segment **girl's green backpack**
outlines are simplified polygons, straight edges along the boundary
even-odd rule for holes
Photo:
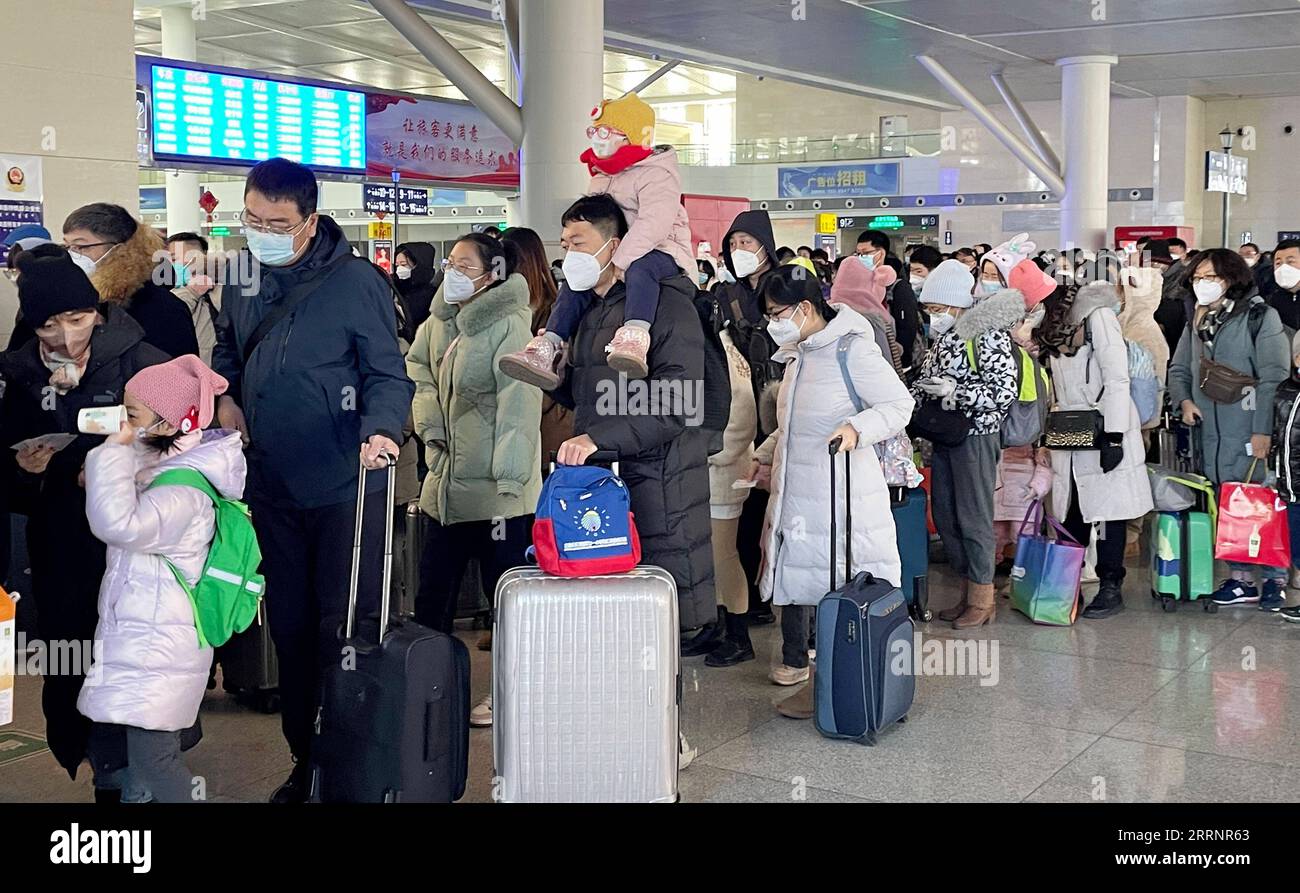
[[[163,471],[151,483],[149,489],[164,486],[186,486],[204,493],[212,500],[216,513],[215,534],[204,568],[198,581],[192,586],[172,562],[164,558],[173,575],[192,603],[200,648],[224,645],[235,634],[247,629],[257,615],[264,588],[264,579],[257,571],[262,557],[248,507],[243,502],[224,498],[199,471],[185,467]]]

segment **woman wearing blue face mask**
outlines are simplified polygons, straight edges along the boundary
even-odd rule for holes
[[[718,281],[716,269],[709,261],[702,259],[697,259],[697,287],[702,291],[711,292]]]
[[[430,317],[420,328],[407,355],[407,373],[417,383],[413,407],[415,430],[426,446],[428,467],[420,502],[426,533],[415,612],[418,623],[451,634],[459,586],[469,558],[478,558],[484,592],[492,594],[502,573],[521,563],[531,540],[532,517],[541,489],[540,436],[542,393],[536,388],[497,371],[499,358],[523,348],[531,336],[528,281],[517,271],[517,250],[513,243],[475,233],[462,237],[450,252],[444,280],[434,300]],[[491,697],[471,711],[472,725],[491,725]]]
[[[771,336],[779,348],[773,359],[788,364],[776,397],[775,430],[756,451],[752,477],[771,490],[763,541],[765,561],[758,579],[762,598],[782,607],[783,661],[769,677],[777,684],[792,685],[814,674],[807,654],[812,609],[825,594],[832,564],[830,464],[826,446],[837,439],[852,465],[852,501],[836,493],[838,518],[850,511],[853,517],[853,573],[864,571],[897,584],[902,573],[888,491],[874,445],[904,430],[915,404],[891,364],[877,346],[871,322],[847,306],[833,308],[824,301],[817,279],[800,266],[788,265],[765,277],[760,287]],[[789,718],[804,719],[812,717],[812,682],[778,705],[778,711]],[[843,543],[835,545],[843,561]]]

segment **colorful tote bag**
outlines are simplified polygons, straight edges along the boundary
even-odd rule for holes
[[[1074,622],[1078,609],[1081,576],[1086,550],[1044,507],[1041,500],[1033,500],[1022,522],[1018,537],[1015,564],[1011,573],[1011,606],[1037,624],[1069,627]],[[1044,526],[1050,526],[1055,533],[1053,538],[1045,534]]]

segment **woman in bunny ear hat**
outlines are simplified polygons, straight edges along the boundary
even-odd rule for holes
[[[987,296],[1010,287],[1011,273],[1014,268],[1023,261],[1032,258],[1037,249],[1036,243],[1029,240],[1028,233],[1021,233],[992,249],[981,257],[978,272],[978,277],[974,293],[977,301]]]

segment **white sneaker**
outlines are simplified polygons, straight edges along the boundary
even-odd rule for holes
[[[469,720],[471,727],[491,727],[493,720],[493,708],[492,695],[489,694],[481,701],[471,711]]]
[[[678,771],[683,771],[689,767],[698,754],[698,749],[690,746],[684,734],[679,732],[679,758]]]
[[[769,675],[770,680],[775,684],[782,686],[791,686],[800,684],[808,680],[810,673],[809,667],[797,668],[787,666],[783,664],[772,669]]]

